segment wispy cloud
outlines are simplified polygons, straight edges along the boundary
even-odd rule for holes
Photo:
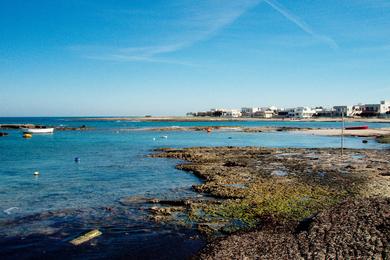
[[[100,54],[95,56],[91,55],[86,55],[83,57],[90,59],[107,61],[126,62],[139,62],[158,63],[173,64],[178,65],[191,66],[195,67],[199,65],[193,63],[182,61],[171,59],[166,59],[150,57],[134,56],[125,55],[117,54]]]
[[[169,63],[183,65],[194,65],[194,64],[173,60],[160,58],[162,55],[179,51],[212,37],[221,30],[234,22],[246,12],[263,0],[221,1],[223,0],[209,0],[205,1],[200,1],[195,4],[188,5],[188,2],[182,3],[178,6],[182,11],[178,18],[180,26],[184,28],[180,35],[176,35],[175,39],[170,41],[173,43],[162,43],[151,46],[134,47],[112,48],[108,50],[108,48],[92,48],[78,46],[74,49],[83,50],[84,56],[93,59],[117,61],[135,61],[163,63]]]
[[[275,0],[264,0],[264,2],[265,2],[285,17],[290,21],[296,25],[302,30],[317,39],[323,42],[331,47],[336,49],[339,48],[338,44],[330,37],[318,33],[305,22],[297,16],[295,15],[282,5]]]
[[[266,3],[317,41],[320,41],[334,48],[338,48],[337,43],[331,38],[318,33],[301,19],[275,0],[243,0],[237,1],[215,0],[200,0],[195,4],[191,1],[181,1],[167,4],[166,8],[173,11],[174,19],[165,21],[169,26],[161,30],[171,32],[166,37],[156,36],[155,40],[156,44],[147,46],[115,47],[77,46],[72,49],[76,49],[85,57],[91,59],[124,62],[140,62],[163,63],[194,66],[196,64],[176,60],[168,58],[166,54],[174,53],[190,47],[198,43],[212,38],[222,30],[232,24],[249,10],[253,8],[262,2]],[[117,10],[120,14],[121,19],[132,19],[133,10]],[[110,10],[110,16],[114,16],[115,10]],[[136,35],[136,37],[141,37],[145,35]],[[149,13],[154,13],[150,9]]]

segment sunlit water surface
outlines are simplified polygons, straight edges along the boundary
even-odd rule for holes
[[[0,124],[9,123],[31,123],[49,125],[79,126],[86,125],[95,129],[86,131],[58,131],[51,135],[35,135],[30,139],[23,139],[20,132],[15,130],[6,131],[10,134],[0,139],[0,256],[12,258],[17,256],[21,258],[44,256],[92,258],[133,256],[137,258],[179,258],[191,256],[205,244],[201,239],[197,239],[195,231],[172,226],[161,225],[145,220],[145,212],[136,207],[124,207],[119,203],[122,198],[130,196],[169,198],[174,198],[193,195],[191,186],[201,181],[194,176],[175,169],[176,160],[148,158],[153,149],[163,147],[218,146],[310,147],[340,147],[340,138],[284,132],[266,133],[248,133],[224,131],[211,133],[186,131],[170,131],[166,132],[138,131],[132,130],[154,127],[216,125],[253,127],[260,126],[340,127],[340,123],[326,122],[163,122],[84,121],[69,118],[0,118]],[[75,248],[69,245],[67,237],[71,238],[91,228],[100,228],[104,235],[92,244]],[[370,138],[367,144],[362,144],[362,138],[346,137],[345,146],[351,148],[364,148],[381,149],[389,147],[377,143]],[[370,127],[390,127],[388,123],[369,123]],[[361,123],[347,123],[347,125],[361,125]],[[32,175],[37,170],[41,174],[37,176]],[[115,211],[106,212],[113,207]],[[75,162],[77,156],[81,161]]]

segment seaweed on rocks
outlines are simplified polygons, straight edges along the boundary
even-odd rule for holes
[[[194,147],[196,148],[175,149],[165,148],[156,150],[152,157],[160,157],[180,159],[186,161],[179,164],[177,168],[194,174],[204,180],[202,184],[194,185],[193,189],[198,192],[215,198],[214,202],[202,202],[190,203],[185,206],[190,219],[196,223],[224,223],[218,231],[225,230],[225,226],[234,226],[234,223],[240,223],[241,228],[250,228],[262,224],[266,218],[281,223],[287,223],[293,221],[300,221],[312,215],[329,208],[346,198],[353,197],[369,197],[375,195],[390,196],[390,185],[386,175],[390,170],[390,152],[385,150],[358,150],[346,149],[341,157],[339,149],[272,148],[250,147]]]
[[[320,213],[316,216],[295,225],[269,225],[244,233],[237,233],[215,241],[207,246],[199,255],[199,259],[235,259],[239,258],[254,259],[367,259],[388,259],[390,255],[390,198],[375,198],[366,199],[348,199],[334,207]]]

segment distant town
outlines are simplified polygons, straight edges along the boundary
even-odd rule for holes
[[[299,119],[317,117],[375,117],[390,118],[390,101],[381,101],[376,104],[339,105],[341,106],[325,107],[320,106],[316,107],[306,107],[280,108],[275,106],[265,107],[244,107],[240,109],[235,109],[213,108],[208,111],[194,112],[187,113],[187,116],[200,117],[218,117],[233,118],[246,117],[269,118],[294,118]]]

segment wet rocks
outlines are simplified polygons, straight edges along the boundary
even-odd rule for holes
[[[379,143],[383,143],[390,144],[390,135],[383,135],[378,137],[377,136],[377,140]]]
[[[29,128],[35,128],[36,126],[32,124],[0,124],[0,129],[5,129],[10,130],[14,129]]]
[[[86,125],[82,125],[78,127],[72,127],[62,126],[58,126],[54,128],[58,131],[80,131],[91,130],[94,128],[88,127]]]
[[[193,186],[195,191],[211,196],[215,201],[193,202],[183,206],[190,220],[197,223],[200,231],[215,233],[251,228],[258,226],[265,226],[270,223],[276,223],[284,228],[286,223],[297,223],[306,218],[328,209],[347,198],[374,197],[372,196],[390,197],[390,181],[387,176],[390,171],[390,150],[361,150],[345,149],[342,157],[339,149],[308,149],[286,148],[234,147],[194,147],[196,148],[174,149],[167,148],[156,150],[152,157],[174,158],[188,161],[178,165],[177,168],[194,174],[203,179],[203,184]],[[278,236],[274,231],[262,230],[268,236]],[[288,241],[294,237],[281,237]],[[293,246],[291,251],[286,252],[286,256],[294,251]]]
[[[281,225],[277,226],[267,225],[247,233],[238,233],[216,241],[207,246],[200,254],[200,259],[235,259],[245,257],[249,259],[334,259],[388,259],[390,255],[390,198],[376,198],[367,199],[349,199],[330,209],[326,210],[309,220],[304,226],[295,224]]]
[[[388,258],[390,250],[390,180],[388,176],[390,169],[390,150],[361,150],[345,149],[342,157],[338,149],[263,148],[256,147],[197,147],[182,149],[161,149],[151,156],[187,160],[176,167],[193,173],[204,180],[202,184],[193,186],[195,191],[211,195],[215,201],[189,203],[184,212],[197,226],[198,230],[209,235],[235,233],[213,242],[198,256],[202,259],[285,259],[362,258]],[[248,229],[253,231],[238,231]]]
[[[48,128],[49,126],[36,125],[32,124],[1,124],[0,127],[0,129],[12,130],[17,129],[27,128],[30,129],[35,129]],[[59,126],[53,127],[58,131],[74,131],[91,130],[92,128],[86,126],[86,125],[82,125],[78,127]]]

